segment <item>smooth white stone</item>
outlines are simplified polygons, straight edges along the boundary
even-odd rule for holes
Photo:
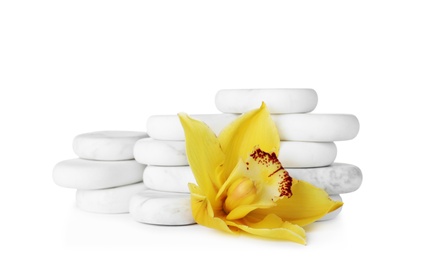
[[[278,130],[281,140],[293,141],[328,142],[348,140],[353,139],[359,133],[359,121],[354,115],[344,114],[278,114],[272,116]],[[149,117],[147,124],[147,131],[151,138],[161,140],[185,140],[184,132],[177,115],[158,115]],[[215,114],[213,115],[190,115],[204,122],[218,135],[220,131],[240,115],[233,114]]]
[[[53,168],[53,179],[56,184],[63,187],[79,189],[100,189],[109,188],[136,183],[142,181],[143,170],[147,167],[133,160],[117,161],[98,161],[82,159],[72,159],[60,162]]]
[[[183,141],[171,141],[157,140],[150,138],[145,138],[137,141],[134,147],[134,154],[135,160],[140,163],[149,165],[170,166],[179,166],[188,165],[186,153],[185,142]]]
[[[136,221],[143,223],[159,225],[187,225],[195,223],[192,214],[190,199],[190,193],[173,193],[149,190],[145,190],[133,196],[130,201],[129,212]]]
[[[308,168],[304,169],[296,168],[285,168],[288,172],[291,177],[308,182],[320,188],[325,190],[329,194],[342,194],[352,192],[357,190],[361,185],[363,176],[361,170],[356,166],[350,164],[340,163],[334,163],[331,165],[326,167]]]
[[[133,148],[136,141],[142,138],[145,138],[149,136],[144,132],[124,131],[98,131],[89,133],[81,134],[75,137],[73,143],[73,150],[77,156],[83,159],[114,161],[115,160],[130,160],[134,158],[133,153]]]
[[[97,213],[115,214],[116,213],[129,213],[129,202],[132,196],[147,188],[145,186],[142,182],[139,183],[133,184],[112,188],[107,189],[91,190],[77,190],[76,195],[76,201],[78,208],[83,209],[81,210]]]
[[[332,212],[329,213],[325,215],[325,216],[318,220],[316,221],[325,221],[330,220],[335,218],[339,215],[342,210],[343,206],[341,206],[341,207]],[[334,194],[336,195],[330,195],[331,199],[335,201],[343,201],[340,195]]]
[[[354,115],[344,114],[284,114],[280,115],[271,115],[277,127],[281,140],[302,141],[327,142],[349,140],[355,138],[359,131],[359,121]]]
[[[281,163],[284,167],[300,168],[313,167],[318,167],[327,166],[333,163],[335,159],[337,154],[337,150],[336,145],[332,142],[304,142],[284,141],[280,141],[280,149],[278,158]]]
[[[333,163],[332,165],[327,167],[307,168],[285,168],[292,177],[301,180],[306,181],[318,187],[323,189],[329,194],[342,194],[352,192],[358,189],[362,182],[362,174],[359,168],[353,165],[340,163]],[[147,187],[151,189],[174,192],[189,192],[188,183],[196,183],[195,179],[189,166],[171,167],[151,166],[147,166],[144,172],[144,182]]]
[[[177,115],[155,115],[149,117],[147,121],[147,132],[149,136],[155,139],[162,140],[185,140],[184,132],[179,119]],[[204,122],[218,135],[223,128],[237,118],[240,115],[232,114],[201,114],[197,115],[189,115],[196,119],[200,120]]]
[[[189,192],[188,183],[196,183],[194,176],[190,167],[188,166],[174,166],[167,167],[161,166],[154,166],[150,165],[145,168],[143,176],[143,181],[146,187],[155,190],[165,191],[172,192]]]
[[[336,145],[332,142],[305,142],[281,141],[280,146],[279,159],[284,167],[316,167],[327,166],[334,162],[337,154],[337,150]],[[149,138],[147,139],[142,139],[137,142],[134,149],[135,158],[138,162],[149,165],[162,166],[183,166],[188,165],[185,148],[185,141],[166,141]]]
[[[216,107],[222,112],[227,113],[243,113],[253,109],[259,108],[264,100],[270,113],[274,114],[295,113],[303,113],[310,112],[315,109],[318,101],[318,97],[316,91],[312,89],[301,89],[226,89],[218,91],[215,98]]]

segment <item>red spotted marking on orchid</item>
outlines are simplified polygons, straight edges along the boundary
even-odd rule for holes
[[[291,188],[292,184],[292,179],[289,175],[287,171],[283,168],[277,157],[275,153],[270,154],[263,151],[258,147],[250,156],[259,164],[263,166],[268,167],[272,165],[276,165],[277,169],[275,171],[268,175],[268,177],[271,177],[277,173],[277,177],[281,180],[277,183],[279,184],[278,190],[280,194],[280,197],[285,196],[289,198],[292,196]]]

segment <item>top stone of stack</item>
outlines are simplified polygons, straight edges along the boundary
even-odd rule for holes
[[[218,110],[224,113],[244,113],[248,111],[259,107],[264,100],[271,114],[280,114],[307,113],[313,111],[317,105],[318,99],[316,91],[312,89],[283,89],[226,89],[218,91],[215,100],[216,106]]]
[[[134,159],[133,150],[134,144],[140,139],[148,137],[147,133],[143,132],[129,131],[97,131],[78,135],[73,139],[73,149],[76,155],[82,159],[106,161],[130,160]]]

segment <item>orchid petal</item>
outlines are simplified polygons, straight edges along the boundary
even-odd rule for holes
[[[221,171],[221,166],[225,157],[220,146],[220,144],[214,132],[204,123],[198,120],[194,119],[183,113],[179,113],[179,117],[185,133],[186,143],[186,150],[188,161],[197,183],[203,191],[212,204],[215,202],[214,197],[221,185],[218,179],[218,172]]]
[[[278,132],[275,124],[270,115],[266,105],[262,103],[261,107],[243,114],[229,125],[223,129],[218,138],[220,142],[223,151],[227,156],[224,165],[224,175],[220,178],[224,182],[235,167],[240,159],[245,161],[246,159],[256,146],[265,151],[273,151],[278,155],[280,144]]]
[[[198,224],[215,229],[224,231],[232,234],[232,230],[228,226],[223,219],[215,216],[216,215],[209,201],[201,192],[200,188],[194,184],[190,183],[189,187],[191,194],[191,201],[192,213],[195,220]]]
[[[291,187],[292,195],[290,198],[285,197],[280,199],[276,202],[277,206],[266,209],[261,208],[251,212],[250,214],[256,217],[262,218],[260,217],[270,214],[274,214],[287,221],[302,226],[312,223],[321,218],[328,213],[333,211],[342,206],[344,204],[339,201],[333,201],[324,190],[323,190],[303,181],[297,181],[299,182]]]
[[[279,217],[273,214],[269,214],[261,220],[257,222],[246,221],[246,218],[241,221],[226,221],[227,225],[234,226],[248,233],[267,238],[280,239],[286,240],[302,244],[306,244],[306,235],[304,229],[297,225],[284,221]]]

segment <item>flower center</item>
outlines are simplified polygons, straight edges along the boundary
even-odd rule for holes
[[[245,177],[241,177],[233,182],[229,188],[227,192],[227,196],[225,201],[223,205],[223,209],[225,212],[227,214],[239,206],[249,204],[253,202],[256,196],[257,191],[255,185],[251,179]]]

